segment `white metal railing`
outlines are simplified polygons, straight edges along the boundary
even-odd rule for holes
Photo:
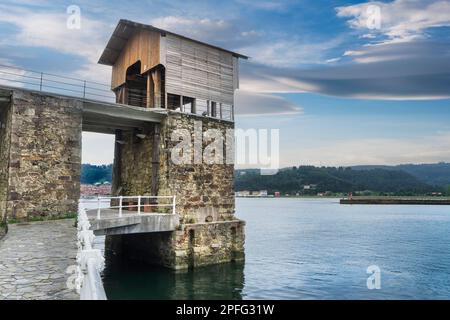
[[[121,217],[123,216],[123,209],[127,209],[136,208],[136,210],[138,215],[142,214],[141,208],[152,207],[170,207],[172,214],[176,214],[176,196],[119,196],[115,197],[97,197],[97,219],[100,220],[101,218],[101,211],[105,209],[118,209],[118,216]],[[112,200],[118,200],[118,205],[111,205],[107,207],[101,205],[103,204],[101,203],[108,202],[111,204]],[[124,200],[135,203],[137,204],[130,204],[124,205]],[[167,203],[161,203],[157,200],[171,200]],[[145,200],[149,200],[153,200],[153,204],[149,201],[149,203],[145,203]]]
[[[101,277],[101,273],[104,268],[104,264],[105,260],[100,250],[92,247],[95,236],[93,232],[90,228],[91,226],[85,210],[80,203],[78,212],[77,227],[78,231],[77,236],[77,244],[78,248],[77,259],[77,272],[76,287],[77,291],[80,295],[80,300],[107,300]]]

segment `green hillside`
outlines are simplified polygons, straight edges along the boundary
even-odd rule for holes
[[[368,170],[345,168],[304,166],[282,169],[277,174],[269,176],[260,175],[258,171],[239,170],[236,175],[235,184],[236,191],[251,190],[267,190],[271,193],[278,191],[284,193],[291,193],[314,194],[329,191],[335,193],[343,193],[369,190],[373,192],[384,193],[390,193],[400,195],[409,195],[426,194],[435,191],[441,191],[439,188],[433,187],[421,181],[412,175],[402,170],[396,170],[376,168]],[[305,190],[304,185],[314,185],[313,189]]]
[[[421,181],[434,186],[445,187],[450,186],[450,163],[445,163],[441,163],[431,164],[405,164],[394,166],[354,166],[351,168],[358,170],[380,169],[393,170],[402,170],[412,175]]]

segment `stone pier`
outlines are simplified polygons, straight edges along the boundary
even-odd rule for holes
[[[170,154],[179,141],[173,138],[175,132],[185,132],[192,137],[199,136],[201,152],[206,152],[210,142],[207,133],[214,130],[226,138],[235,122],[165,109],[145,108],[93,101],[19,89],[0,88],[0,209],[1,221],[28,221],[59,218],[76,211],[80,193],[81,147],[82,130],[116,135],[113,181],[113,195],[132,196],[143,195],[176,196],[176,207],[177,221],[170,221],[170,228],[157,233],[135,227],[125,228],[134,234],[114,235],[122,232],[106,232],[111,242],[116,242],[115,247],[121,248],[124,255],[143,258],[146,262],[158,264],[174,269],[181,269],[244,259],[244,222],[234,217],[234,165],[224,163],[208,163],[200,154],[200,161],[195,161],[193,153],[191,162],[186,164],[175,164]],[[228,150],[223,142],[224,159],[234,157],[233,150]],[[160,208],[159,214],[170,213],[171,207]]]
[[[199,135],[204,149],[210,141],[202,138],[209,129],[219,130],[223,137],[227,137],[227,130],[235,128],[233,122],[174,112],[168,112],[167,117],[161,124],[159,143],[154,143],[155,135],[150,135],[143,139],[137,140],[131,135],[120,134],[125,143],[117,147],[113,186],[120,186],[121,195],[149,194],[156,191],[158,195],[176,195],[176,209],[181,221],[177,231],[131,235],[109,236],[107,243],[120,252],[128,258],[140,260],[147,263],[160,265],[175,269],[181,269],[233,261],[240,261],[244,259],[244,221],[235,218],[234,177],[234,166],[230,164],[210,164],[203,161],[196,163],[193,158],[191,164],[175,164],[172,160],[170,151],[179,142],[171,140],[172,134],[175,130],[188,132],[190,136]],[[152,156],[154,146],[159,146],[158,158],[151,161],[141,160]],[[224,147],[225,159],[229,151]],[[156,190],[151,188],[156,184]],[[113,190],[118,194],[120,190]]]

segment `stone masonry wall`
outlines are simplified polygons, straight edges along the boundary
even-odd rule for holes
[[[181,223],[198,223],[216,221],[228,221],[233,219],[234,211],[234,166],[225,164],[194,164],[193,155],[191,164],[174,164],[171,159],[170,151],[179,142],[170,140],[172,132],[177,129],[186,130],[193,136],[195,120],[201,123],[203,133],[210,129],[219,129],[225,138],[226,130],[234,127],[233,123],[219,120],[181,113],[171,112],[163,124],[161,132],[160,170],[159,185],[159,195],[177,195],[177,211],[181,218]],[[210,141],[203,139],[203,150]]]
[[[172,232],[165,232],[142,234],[134,234],[115,236],[107,236],[109,248],[113,248],[122,258],[166,267],[177,270],[214,264],[244,260],[244,241],[245,243],[244,230],[245,222],[238,220],[232,221],[195,224],[184,225],[183,230]]]
[[[245,222],[240,220],[233,221],[195,224],[185,226],[184,230],[175,232],[173,245],[174,249],[174,260],[173,264],[178,269],[189,267],[195,267],[234,261],[239,261],[244,260],[244,245],[245,241],[244,230]]]
[[[9,154],[10,146],[11,112],[11,106],[9,105],[0,110],[0,227],[5,224],[6,216],[6,208],[8,192]]]
[[[218,129],[226,138],[226,131],[233,128],[233,123],[219,120],[174,112],[169,112],[161,127],[159,160],[158,195],[177,195],[176,209],[180,217],[180,227],[178,231],[131,235],[109,236],[107,242],[117,250],[119,250],[122,257],[160,265],[175,269],[180,269],[240,260],[244,260],[244,230],[245,222],[234,218],[234,166],[226,164],[209,164],[205,162],[194,164],[193,153],[191,163],[183,164],[175,164],[171,158],[172,149],[179,141],[172,141],[171,137],[173,130],[187,130],[192,138],[195,132],[195,124],[201,124],[201,136],[209,129]],[[123,134],[124,143],[121,147],[121,184],[124,195],[149,194],[151,189],[151,168],[153,137],[152,130],[144,140],[133,138],[133,134]],[[211,141],[203,139],[202,152]],[[223,150],[227,150],[224,143]]]
[[[9,175],[9,192],[7,202],[7,212],[8,218],[19,219],[31,219],[37,217],[43,217],[64,215],[71,212],[76,212],[80,189],[81,147],[82,117],[82,107],[81,102],[74,99],[68,99],[18,90],[14,90],[12,100],[11,137]]]
[[[148,133],[144,139],[136,137],[133,132],[123,132],[123,140],[125,144],[121,145],[121,165],[120,169],[121,175],[120,179],[121,195],[127,196],[146,195],[150,195],[151,191],[151,186],[152,150],[153,136]]]

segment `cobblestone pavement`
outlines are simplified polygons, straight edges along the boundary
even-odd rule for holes
[[[66,219],[42,222],[34,222],[10,225],[8,234],[0,242],[0,300],[7,299],[79,299],[78,294],[73,290],[69,290],[66,283],[71,274],[66,272],[67,268],[76,264],[76,230],[73,219]]]

